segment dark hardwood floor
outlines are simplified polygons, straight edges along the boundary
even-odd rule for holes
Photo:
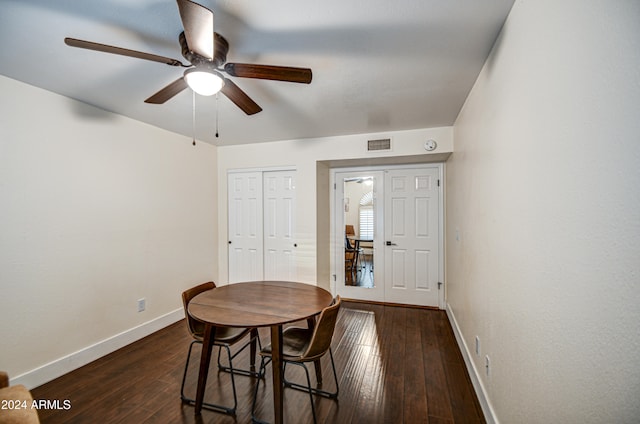
[[[347,270],[345,270],[345,285],[362,287],[369,288],[375,287],[375,277],[374,279],[375,272],[372,258],[367,259],[363,256],[359,257],[357,269],[355,273],[351,273]]]
[[[380,423],[480,423],[485,422],[445,312],[411,308],[343,302],[332,344],[340,386],[339,400],[320,398],[314,399],[319,423],[333,424]],[[32,390],[35,399],[70,401],[71,409],[39,410],[41,423],[249,423],[251,419],[251,405],[256,379],[237,375],[238,409],[235,418],[204,409],[200,417],[194,416],[192,406],[182,404],[179,391],[188,346],[191,341],[185,323],[181,321],[53,381]],[[285,423],[313,423],[308,395],[288,388],[285,392]],[[229,373],[217,372],[213,359],[204,401],[232,403]],[[269,367],[265,384],[261,381],[256,412],[259,418],[269,421],[273,419],[271,380]],[[198,346],[193,351],[187,385],[187,396],[194,396],[200,350]],[[334,387],[328,355],[322,361],[325,389]],[[287,379],[300,379],[304,373],[299,367],[288,366]],[[244,367],[248,366],[248,348],[234,360],[234,365]],[[268,330],[261,330],[262,341],[268,341]]]

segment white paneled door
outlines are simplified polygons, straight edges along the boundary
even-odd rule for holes
[[[433,168],[388,170],[385,174],[385,298],[385,302],[433,306],[439,306],[439,248],[440,244],[439,227],[439,169]]]
[[[265,280],[278,280],[295,281],[297,268],[295,256],[294,222],[295,212],[295,170],[286,171],[230,172],[228,176],[228,185],[229,283],[235,282]]]
[[[263,198],[264,212],[264,280],[295,281],[297,274],[296,270],[295,251],[296,243],[294,237],[294,225],[296,193],[295,188],[295,173],[291,171],[264,172]]]
[[[262,172],[252,172],[248,173],[228,173],[228,226],[229,282],[254,281],[263,279],[263,191]]]

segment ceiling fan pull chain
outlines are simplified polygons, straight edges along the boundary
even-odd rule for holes
[[[196,115],[195,96],[195,91],[192,90],[192,124],[193,146],[197,145],[196,144],[195,137],[195,130],[196,120],[195,113]]]
[[[220,94],[216,93],[216,128],[215,137],[218,138],[219,136],[218,127],[219,109],[219,95]]]

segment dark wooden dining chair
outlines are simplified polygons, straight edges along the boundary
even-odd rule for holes
[[[364,254],[363,250],[360,246],[358,239],[356,237],[355,230],[353,225],[345,225],[345,267],[349,268],[344,271],[351,271],[350,277],[353,276],[353,279],[357,278],[358,264],[360,260],[360,256]]]
[[[317,423],[313,394],[333,399],[337,398],[339,391],[339,385],[331,347],[331,343],[342,298],[338,295],[334,300],[333,304],[323,309],[316,323],[313,328],[289,327],[283,331],[283,342],[282,357],[284,364],[284,386],[298,390],[304,391],[309,394],[314,423]],[[317,363],[327,352],[329,353],[335,384],[335,391],[329,391],[321,389],[322,383],[321,375],[317,373],[317,387],[312,387],[308,368],[305,364],[309,362]],[[303,385],[286,380],[286,364],[300,365],[305,371],[307,384]],[[266,367],[271,361],[271,343],[260,350],[261,359],[260,374],[264,372]],[[254,417],[259,384],[258,380],[255,390],[252,408],[252,421],[261,422]]]
[[[345,275],[347,278],[347,282],[351,283],[355,283],[357,276],[357,269],[358,251],[352,247],[348,239],[345,237]]]
[[[228,414],[234,415],[237,407],[237,399],[234,375],[260,376],[255,370],[256,342],[260,346],[260,342],[257,329],[222,327],[216,327],[215,335],[212,345],[219,347],[218,356],[218,364],[219,370],[229,372],[231,380],[234,402],[233,407],[204,402],[203,407]],[[193,346],[197,343],[202,344],[204,337],[204,324],[192,318],[188,313],[189,302],[197,295],[206,291],[215,289],[215,283],[207,282],[182,292],[182,298],[188,329],[194,340],[190,343],[181,386],[181,398],[184,403],[195,404],[195,400],[185,396],[184,390],[186,378]],[[251,345],[250,370],[234,368],[232,361],[244,349]],[[246,335],[250,335],[249,340],[236,352],[232,356],[230,347],[244,339]],[[223,348],[227,351],[228,366],[221,363],[221,352]]]

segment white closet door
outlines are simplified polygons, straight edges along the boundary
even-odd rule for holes
[[[250,172],[246,173],[228,173],[228,194],[229,278],[229,283],[248,281],[263,280],[263,193],[262,172]]]
[[[263,173],[264,187],[263,191],[264,201],[264,276],[265,280],[295,281],[297,276],[297,267],[295,251],[297,246],[294,238],[296,193],[295,188],[295,171],[274,171]]]

